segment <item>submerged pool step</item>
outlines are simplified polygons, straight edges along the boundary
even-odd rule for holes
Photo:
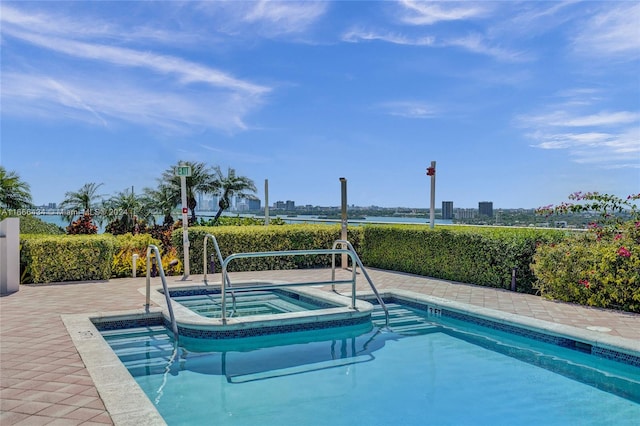
[[[254,315],[277,314],[281,313],[296,312],[307,310],[318,309],[318,307],[298,300],[290,300],[285,296],[263,291],[251,291],[247,292],[237,291],[235,301],[235,312],[233,316],[238,317]],[[220,317],[221,305],[221,298],[219,294],[211,294],[207,295],[179,296],[173,299],[187,308],[203,316],[214,318]],[[226,303],[227,313],[233,309],[233,297],[227,296]]]
[[[124,329],[108,330],[103,330],[99,332],[108,340],[109,337],[114,336],[118,338],[136,336],[148,336],[153,335],[166,334],[167,332],[166,328],[162,325],[158,325],[154,326],[149,326],[128,328]]]
[[[388,304],[387,308],[389,312],[389,327],[395,332],[401,334],[422,334],[436,331],[439,327],[426,319],[417,313],[411,310],[396,304]],[[377,307],[372,314],[372,321],[378,326],[384,326],[385,322],[385,314],[381,307]]]

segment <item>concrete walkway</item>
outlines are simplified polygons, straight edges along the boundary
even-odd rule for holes
[[[96,425],[113,424],[112,420],[60,317],[63,314],[139,309],[144,305],[144,298],[138,290],[146,284],[143,278],[84,283],[29,286],[22,286],[19,292],[0,298],[0,425],[14,425]],[[604,330],[606,334],[640,341],[640,315],[590,308],[544,300],[540,297],[399,273],[368,269],[378,289],[402,289],[478,306],[584,329],[588,327]],[[330,270],[294,270],[239,273],[231,274],[232,280],[267,279],[292,281],[326,280],[330,278]],[[366,281],[359,274],[358,289],[369,290]],[[210,276],[209,282],[220,282],[220,275]],[[340,278],[347,278],[347,272],[339,271]],[[201,276],[194,276],[193,283],[201,282]],[[168,277],[169,285],[176,282],[176,278]],[[160,284],[159,278],[154,278],[152,285]]]

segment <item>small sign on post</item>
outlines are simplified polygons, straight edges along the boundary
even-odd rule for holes
[[[176,176],[183,177],[190,177],[192,173],[191,168],[190,166],[177,166],[175,172]]]

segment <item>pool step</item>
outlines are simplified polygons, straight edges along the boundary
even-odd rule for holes
[[[428,333],[436,331],[439,327],[426,319],[414,311],[400,305],[391,303],[386,305],[389,312],[389,326],[393,332],[400,334],[408,334],[412,335]],[[379,307],[376,308],[372,314],[372,320],[376,326],[381,327],[385,325],[385,312]]]
[[[162,325],[157,325],[155,326],[149,326],[128,328],[124,329],[108,330],[104,330],[100,332],[107,340],[111,336],[123,337],[128,336],[145,336],[161,334],[166,334],[166,328]]]
[[[173,357],[174,351],[174,347],[173,340],[164,326],[151,326],[101,332],[115,353],[134,376],[147,374],[151,371],[164,371]]]

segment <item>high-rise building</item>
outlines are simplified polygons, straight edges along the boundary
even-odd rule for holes
[[[480,215],[488,216],[489,217],[493,217],[493,202],[487,201],[481,201],[478,206],[479,214]]]
[[[465,209],[457,208],[455,214],[455,218],[458,219],[472,219],[476,217],[476,210],[474,209]]]
[[[442,204],[442,219],[453,219],[453,201],[443,201]]]
[[[261,200],[259,199],[249,199],[248,202],[248,210],[251,211],[256,211],[261,210]]]
[[[286,203],[286,209],[287,211],[291,211],[295,210],[295,202],[291,200],[287,200]]]

